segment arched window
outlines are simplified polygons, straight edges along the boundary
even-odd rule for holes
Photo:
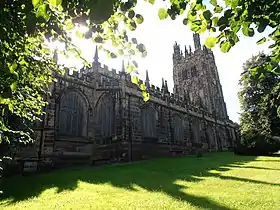
[[[199,141],[199,125],[196,119],[193,119],[191,125],[191,142],[196,143],[200,142]]]
[[[86,114],[86,104],[84,100],[78,92],[72,91],[68,91],[70,92],[65,93],[61,98],[59,109],[59,117],[58,134],[64,136],[86,136],[87,115]]]
[[[197,75],[197,71],[196,66],[192,66],[191,69],[191,73],[192,77],[196,77]]]
[[[111,137],[114,133],[115,123],[115,118],[114,114],[115,114],[114,110],[114,106],[112,98],[109,96],[103,96],[100,102],[98,112],[99,110],[99,115],[100,133],[102,138],[107,138]]]
[[[151,107],[147,106],[146,106],[142,108],[141,113],[141,125],[143,137],[152,137],[150,138],[156,137],[156,116],[155,112]]]
[[[174,143],[176,143],[183,142],[184,140],[184,135],[183,122],[181,118],[179,116],[175,115],[174,117],[173,115],[172,122],[172,134],[173,138],[172,138]]]

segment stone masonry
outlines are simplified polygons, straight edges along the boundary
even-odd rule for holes
[[[36,128],[37,139],[35,144],[37,152],[34,158],[52,162],[56,164],[66,162],[109,160],[123,160],[127,161],[143,159],[152,157],[167,156],[179,153],[188,154],[195,150],[196,145],[200,144],[207,151],[222,151],[234,146],[236,139],[236,127],[228,116],[213,52],[205,47],[201,47],[198,33],[194,35],[195,48],[193,53],[191,48],[183,53],[179,45],[175,42],[173,57],[173,70],[174,90],[171,94],[166,81],[163,79],[161,88],[150,84],[149,77],[147,72],[145,81],[140,81],[147,86],[151,97],[148,102],[144,102],[139,88],[131,82],[131,76],[125,72],[124,67],[118,73],[115,69],[109,70],[106,64],[102,67],[99,61],[97,47],[91,68],[83,68],[78,72],[74,71],[71,76],[67,70],[64,76],[56,75],[57,81],[51,85],[52,95],[48,98],[49,104],[46,108],[46,114],[42,122],[38,122]]]

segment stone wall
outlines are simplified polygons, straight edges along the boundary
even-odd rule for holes
[[[46,114],[42,122],[38,123],[36,130],[37,137],[36,144],[38,155],[38,159],[52,162],[58,165],[68,163],[89,163],[100,160],[123,161],[143,159],[162,156],[171,156],[177,154],[188,154],[197,149],[197,145],[201,144],[204,149],[210,151],[222,151],[233,145],[236,138],[234,124],[227,118],[222,119],[191,103],[188,98],[178,94],[173,94],[169,92],[166,82],[159,88],[149,84],[151,97],[148,102],[144,102],[139,88],[131,83],[131,78],[123,70],[117,74],[116,70],[109,71],[107,66],[103,67],[96,61],[91,69],[81,69],[79,73],[75,72],[71,74],[67,70],[65,75],[61,76],[56,75],[57,81],[50,86],[52,94],[48,99],[49,104],[45,110]],[[148,109],[147,119],[143,117],[143,109]]]

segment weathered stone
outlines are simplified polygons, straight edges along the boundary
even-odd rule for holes
[[[71,76],[67,70],[66,75],[57,77],[57,82],[51,85],[52,96],[49,100],[50,104],[46,110],[47,115],[44,123],[37,123],[42,127],[42,132],[38,130],[37,147],[42,159],[48,159],[55,163],[65,159],[75,162],[75,158],[85,161],[110,160],[126,161],[154,157],[191,153],[197,149],[195,145],[202,144],[201,151],[221,151],[233,146],[236,139],[236,127],[228,117],[213,53],[211,50],[202,50],[200,45],[199,36],[195,34],[195,52],[187,51],[184,57],[180,52],[179,44],[174,44],[173,65],[174,94],[168,92],[167,82],[163,82],[163,87],[160,89],[149,83],[151,98],[148,102],[144,102],[139,88],[130,82],[131,77],[121,70],[117,75],[116,70],[110,71],[106,65],[102,68],[96,56],[92,68],[83,68],[82,76],[74,72]],[[149,82],[146,77],[145,83]],[[144,112],[145,108],[149,112]]]

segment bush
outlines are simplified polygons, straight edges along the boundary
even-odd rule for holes
[[[256,156],[261,155],[270,155],[280,150],[280,137],[270,136],[269,135],[257,134],[251,135],[253,134],[249,134],[245,135],[242,135],[242,142],[237,145],[234,149],[234,153],[240,155],[252,155]]]

